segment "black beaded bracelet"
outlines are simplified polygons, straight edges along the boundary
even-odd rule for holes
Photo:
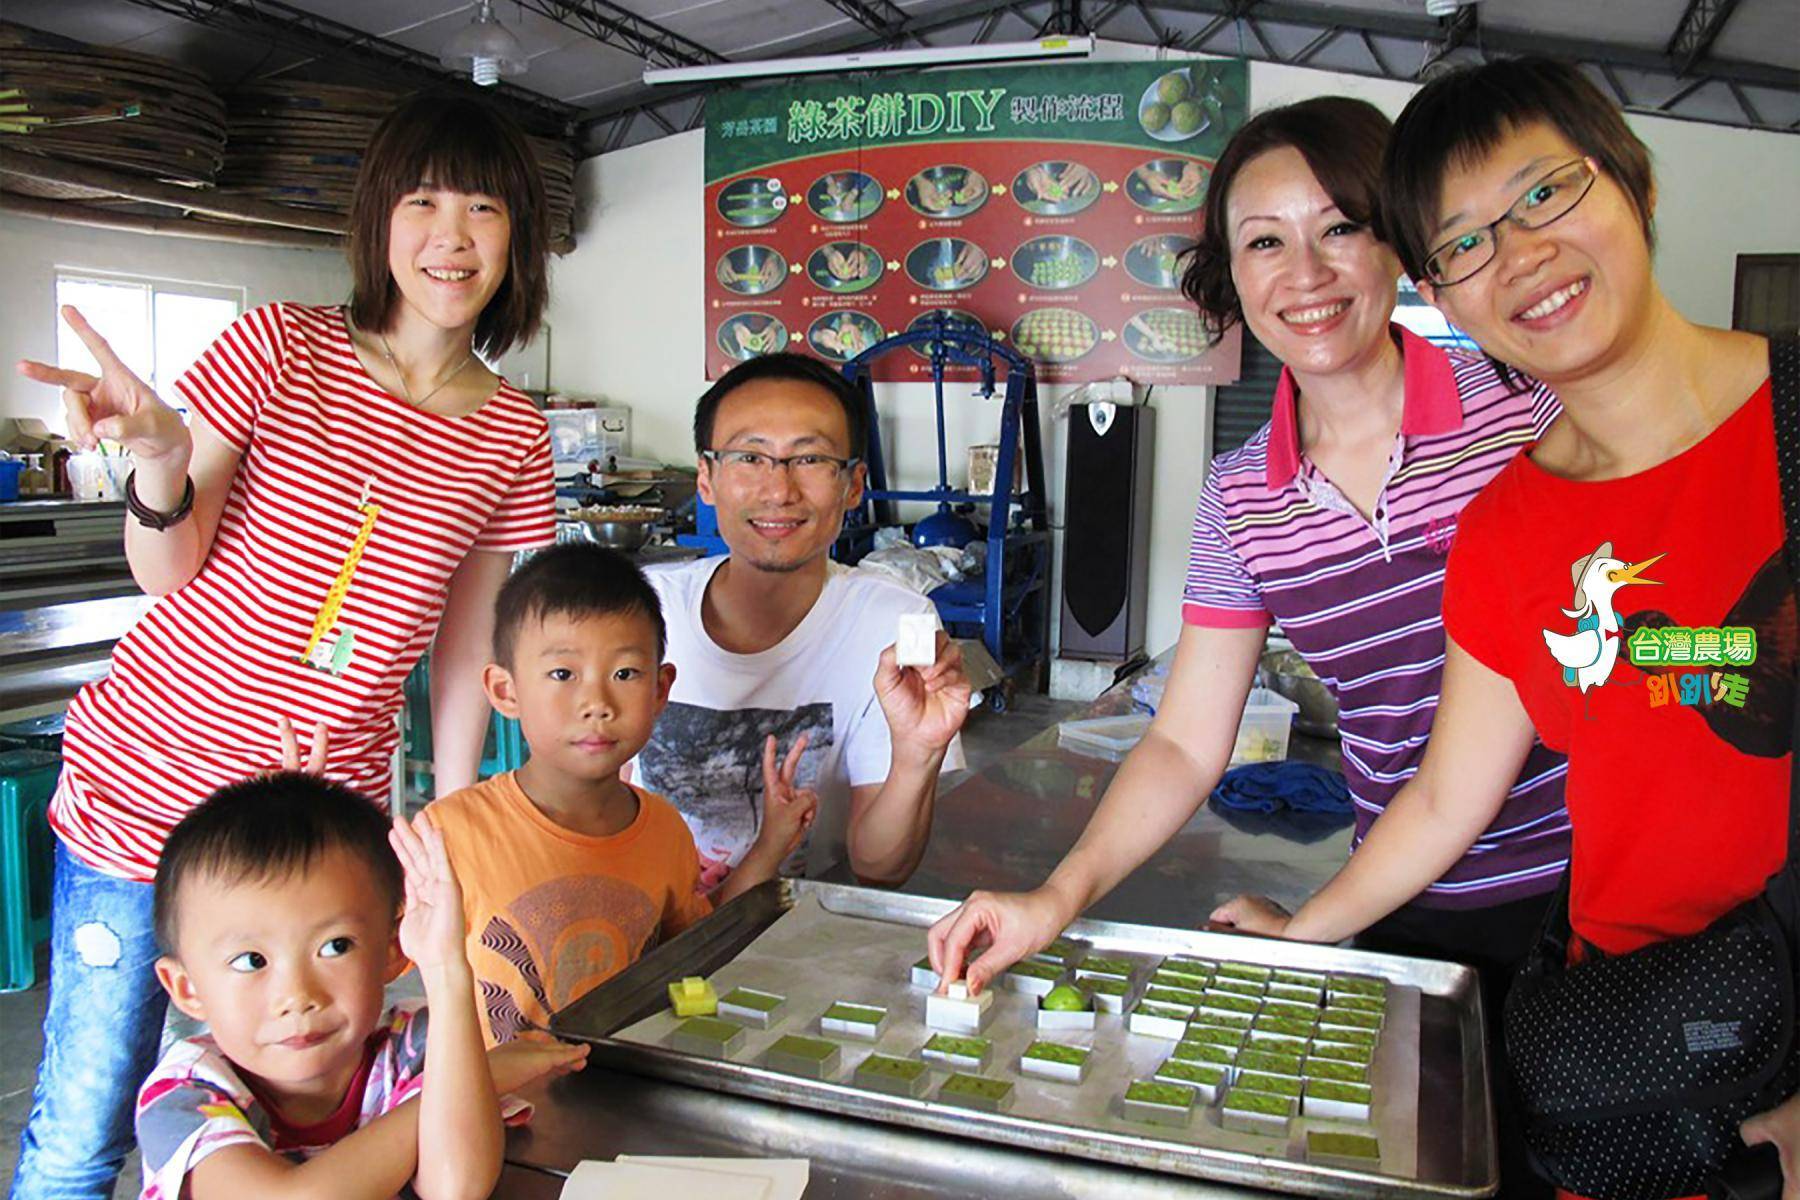
[[[191,514],[195,497],[194,485],[191,476],[185,478],[182,498],[173,511],[165,513],[149,508],[138,497],[135,490],[135,470],[127,478],[124,490],[125,501],[128,512],[144,527],[157,531],[163,531],[178,525]]]

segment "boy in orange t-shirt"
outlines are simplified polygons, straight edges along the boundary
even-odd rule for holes
[[[518,720],[532,754],[524,766],[438,800],[429,807],[463,888],[468,950],[484,1033],[490,1046],[537,1026],[636,960],[659,939],[674,936],[712,911],[708,898],[698,890],[699,862],[692,836],[674,806],[621,780],[619,771],[647,741],[675,677],[675,665],[663,663],[664,626],[656,594],[629,559],[594,545],[569,543],[543,551],[513,575],[499,594],[494,635],[494,661],[485,670],[484,685],[495,710]],[[756,845],[720,895],[721,902],[773,876],[812,820],[818,797],[794,783],[801,745],[778,770],[772,742],[763,755],[765,826]]]

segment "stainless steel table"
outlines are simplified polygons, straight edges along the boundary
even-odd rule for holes
[[[509,1134],[507,1158],[515,1164],[566,1173],[582,1160],[626,1153],[809,1158],[813,1164],[808,1200],[896,1200],[925,1196],[943,1200],[997,1200],[1002,1197],[1198,1198],[1247,1196],[1242,1189],[936,1136],[694,1089],[596,1068],[539,1088],[527,1095],[539,1106],[532,1125]],[[906,891],[958,899],[974,888],[1019,889],[1040,883],[1080,834],[1116,769],[1115,764],[1060,751],[1053,726],[940,796],[929,849]],[[1290,904],[1310,894],[1343,864],[1348,851],[1348,824],[1222,816],[1207,806],[1154,857],[1088,913],[1096,918],[1189,927],[1203,923],[1212,906],[1241,891],[1258,891]],[[1289,756],[1337,766],[1336,745],[1294,735]],[[1096,714],[1121,711],[1128,704],[1121,687],[1094,704]],[[503,1187],[496,1196],[523,1199],[537,1194]]]
[[[61,712],[82,686],[107,674],[112,649],[154,602],[152,598],[140,594],[13,610],[0,610],[0,722]]]

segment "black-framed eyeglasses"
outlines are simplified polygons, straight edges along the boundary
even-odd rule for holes
[[[739,478],[760,478],[772,475],[779,469],[786,469],[792,478],[802,482],[821,484],[833,483],[847,474],[862,460],[857,457],[843,458],[815,453],[810,453],[780,457],[750,450],[709,450],[701,451],[701,457],[722,471]]]
[[[1459,284],[1485,268],[1496,256],[1499,227],[1507,222],[1524,229],[1540,229],[1567,214],[1589,193],[1599,171],[1592,160],[1584,157],[1559,166],[1528,187],[1500,218],[1485,226],[1464,233],[1433,250],[1425,262],[1425,277],[1438,288]]]

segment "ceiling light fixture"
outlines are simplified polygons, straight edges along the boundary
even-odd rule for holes
[[[518,38],[504,27],[493,14],[491,0],[480,0],[474,20],[451,40],[440,56],[440,63],[448,69],[469,73],[474,83],[486,87],[494,86],[503,75],[518,75],[528,68],[528,58]]]
[[[759,77],[825,73],[840,73],[955,64],[1028,60],[1092,55],[1096,41],[1092,36],[1046,37],[1034,41],[918,48],[784,59],[733,62],[687,67],[646,69],[642,78],[646,85],[711,82]]]

